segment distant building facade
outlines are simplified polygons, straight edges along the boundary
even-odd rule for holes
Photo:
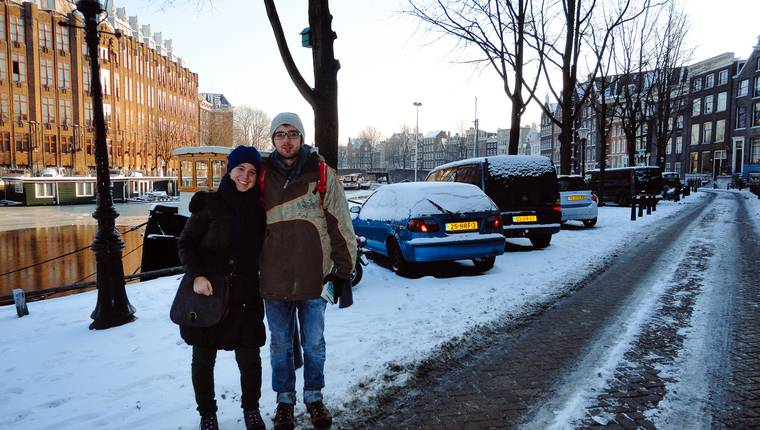
[[[91,95],[89,59],[82,29],[57,25],[61,21],[80,26],[84,25],[72,11],[73,3],[50,1],[39,3],[2,0],[0,4],[0,173],[20,169],[37,173],[46,167],[62,167],[74,174],[91,174],[95,170],[93,109]],[[182,61],[173,54],[171,40],[164,41],[160,33],[151,33],[149,26],[139,27],[136,16],[127,18],[125,8],[113,8],[113,2],[109,2],[108,16],[100,28],[111,33],[118,29],[123,35],[120,39],[106,32],[101,33],[99,52],[104,114],[108,131],[106,138],[111,168],[126,172],[134,170],[150,174],[173,173],[177,167],[170,157],[172,147],[198,145],[198,76],[182,65]]]
[[[232,147],[234,135],[233,129],[234,117],[234,108],[223,94],[213,93],[201,93],[202,98],[212,107],[206,112],[208,115],[208,145],[228,147]]]

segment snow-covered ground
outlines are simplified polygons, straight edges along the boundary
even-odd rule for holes
[[[17,319],[14,306],[0,308],[0,322],[4,335],[0,347],[0,372],[3,382],[0,388],[0,428],[47,429],[162,429],[193,428],[198,425],[190,377],[190,348],[180,339],[177,327],[168,320],[168,310],[177,286],[177,276],[127,286],[127,293],[139,319],[125,326],[99,331],[87,330],[97,294],[92,292],[29,304],[30,315]],[[436,279],[428,275],[418,279],[400,278],[386,268],[370,263],[354,293],[354,306],[344,309],[328,306],[326,327],[327,351],[325,402],[336,411],[347,401],[370,396],[385,384],[403,383],[407,370],[445,341],[498,318],[517,318],[533,304],[544,302],[601,265],[608,256],[624,247],[647,227],[704,198],[704,193],[697,193],[678,203],[662,202],[654,214],[629,222],[629,208],[601,207],[596,228],[565,230],[556,235],[547,249],[524,252],[508,252],[498,257],[494,268],[483,275]],[[221,428],[244,429],[240,414],[238,372],[232,353],[220,352],[216,368],[216,388]],[[270,426],[276,398],[270,387],[269,345],[262,347],[263,379],[262,413]],[[755,220],[760,219],[760,200],[747,193]],[[527,245],[528,240],[519,239],[512,242]],[[297,406],[296,414],[305,412],[302,405]]]

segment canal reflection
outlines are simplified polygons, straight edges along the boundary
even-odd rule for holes
[[[83,281],[95,281],[96,263],[94,253],[88,248],[92,243],[97,229],[97,225],[77,225],[39,228],[5,231],[0,231],[0,274],[12,271],[29,266],[34,266],[21,271],[0,276],[0,296],[12,294],[13,288],[21,288],[26,292],[61,286]],[[132,231],[127,227],[117,227],[126,246],[122,249],[124,275],[131,274],[139,270],[141,259],[143,227]],[[38,265],[34,264],[51,259],[83,248],[87,248],[62,258]]]

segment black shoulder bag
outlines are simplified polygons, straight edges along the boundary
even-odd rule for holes
[[[222,275],[207,276],[212,285],[213,294],[209,296],[195,293],[193,289],[193,277],[185,274],[181,281],[170,310],[170,317],[171,321],[181,326],[190,327],[211,327],[221,322],[227,314],[229,296],[230,276]]]

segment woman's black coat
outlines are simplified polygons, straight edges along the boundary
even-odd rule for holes
[[[238,192],[227,174],[223,179],[217,192],[196,192],[190,203],[191,216],[186,224],[178,242],[178,252],[186,273],[192,277],[234,273],[231,284],[229,310],[225,319],[216,326],[205,328],[180,327],[180,334],[187,344],[230,350],[240,347],[262,347],[266,339],[263,321],[264,311],[258,288],[258,261],[266,225],[265,212],[261,205],[257,187],[244,193]]]

